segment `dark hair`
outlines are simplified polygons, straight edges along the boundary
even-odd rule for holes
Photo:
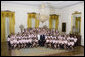
[[[7,36],[10,38],[10,35]]]

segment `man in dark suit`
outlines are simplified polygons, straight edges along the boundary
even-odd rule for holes
[[[40,35],[40,46],[44,46],[45,40],[45,35]]]
[[[41,34],[40,37],[39,45],[42,46],[43,40],[43,36]]]
[[[42,35],[43,39],[42,40],[42,46],[44,46],[45,42],[45,35]]]

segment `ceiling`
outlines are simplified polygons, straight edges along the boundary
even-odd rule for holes
[[[11,4],[15,3],[13,4],[18,4],[22,5],[20,4],[25,5],[38,6],[42,4],[42,3],[46,3],[46,4],[50,5],[50,7],[56,8],[60,9],[58,8],[63,8],[67,7],[80,3],[85,2],[83,1],[1,1],[1,3],[13,3]]]

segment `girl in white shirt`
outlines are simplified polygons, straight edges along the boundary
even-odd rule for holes
[[[10,41],[11,47],[13,50],[13,39],[11,37]]]
[[[61,38],[64,40],[67,38],[63,37]]]
[[[62,39],[61,42],[61,48],[64,49],[64,39]]]
[[[60,39],[59,38],[58,43],[59,41],[58,48],[61,48],[62,40]]]
[[[24,39],[24,35],[22,35],[22,39]]]
[[[18,43],[19,41],[18,46],[19,50],[21,46],[21,44],[20,43],[21,39],[19,39]]]
[[[25,35],[23,37],[25,40]]]
[[[51,49],[51,39],[50,36],[48,42],[47,47],[50,47]]]
[[[59,48],[60,48],[60,43],[61,43],[59,39],[57,39],[56,42],[56,47]]]
[[[27,38],[27,47],[31,46],[30,45],[29,42],[29,38]]]
[[[27,39],[25,37],[25,49],[27,46],[26,47],[27,44]]]
[[[18,38],[21,39],[21,36],[19,34]]]
[[[72,38],[71,36],[70,40],[74,40],[73,36]]]
[[[28,39],[26,37],[26,49],[28,46]]]
[[[29,42],[29,47],[33,47],[33,41],[30,37]]]
[[[58,40],[56,39],[55,38],[53,42],[54,44],[54,48],[56,49],[58,44]]]
[[[45,43],[45,47],[48,47],[49,42],[49,38],[47,38]]]
[[[68,42],[71,38],[69,35],[67,38]]]
[[[23,37],[20,41],[21,45],[21,48],[25,47],[24,46],[24,39]]]
[[[74,46],[77,46],[77,39],[75,35],[74,38]]]
[[[26,34],[25,38],[27,39],[28,37]]]
[[[22,48],[22,39],[19,39],[19,46],[20,44],[19,48]]]
[[[37,48],[39,44],[38,43],[38,38],[35,39],[36,46]]]
[[[17,47],[19,50],[19,39],[17,39]]]
[[[17,41],[16,37],[13,41],[14,46],[14,50],[17,46]]]
[[[67,49],[67,40],[64,40],[64,49]]]
[[[74,38],[74,42],[76,43],[77,42],[77,38]]]
[[[19,35],[17,35],[16,38],[19,39]]]
[[[52,40],[51,47],[54,48],[54,46],[53,42],[54,38],[52,36],[52,39],[51,42]]]
[[[72,41],[71,40],[70,45],[71,50],[75,49],[73,48],[74,46],[74,41]]]
[[[58,39],[61,39],[62,38],[60,34],[58,37]]]
[[[23,48],[27,47],[26,46],[26,42],[24,41],[26,41],[24,37],[23,42]]]
[[[53,48],[57,48],[55,47],[56,43],[56,40],[57,39],[53,38]]]
[[[67,49],[70,50],[70,45],[71,45],[69,40],[68,39],[67,45]]]
[[[52,38],[50,38],[49,42],[49,46],[51,49],[52,45]]]
[[[36,45],[36,41],[34,37],[32,47],[35,47]]]
[[[35,45],[35,40],[36,39],[32,38],[33,39],[32,46],[33,48]]]
[[[21,38],[22,40],[22,35],[20,36]]]
[[[11,35],[11,38],[14,39],[14,37],[15,36]]]

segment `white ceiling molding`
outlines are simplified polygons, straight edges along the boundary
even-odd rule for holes
[[[78,4],[78,3],[82,3],[83,2],[84,4],[84,1],[1,1],[1,3],[6,3],[4,4],[9,3],[15,4],[24,5],[35,6],[39,7],[39,5],[43,4],[41,3],[46,3],[52,8],[59,9],[67,7]]]

